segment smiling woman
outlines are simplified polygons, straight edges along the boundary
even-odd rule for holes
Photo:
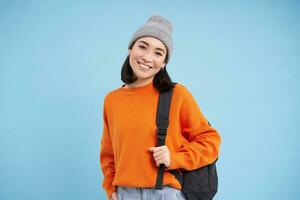
[[[121,79],[126,84],[122,86],[125,88],[130,88],[142,86],[152,81],[153,81],[153,84],[158,91],[166,91],[175,86],[167,72],[166,66],[172,53],[173,46],[172,35],[172,31],[173,27],[170,21],[158,15],[154,15],[144,25],[134,33],[132,38],[129,43],[128,50],[128,55],[123,65],[121,73]]]
[[[175,170],[193,170],[213,163],[219,154],[220,137],[216,129],[212,128],[201,112],[195,100],[189,91],[181,84],[173,83],[166,70],[166,66],[171,56],[173,47],[171,22],[162,16],[154,15],[139,29],[135,32],[128,45],[128,55],[122,67],[121,78],[125,84],[105,95],[103,110],[103,133],[101,143],[100,161],[104,176],[103,187],[106,191],[108,199],[116,200],[147,199],[164,200],[162,199],[182,200],[186,199],[182,190],[182,185],[171,172]],[[169,126],[167,130],[168,134],[164,145],[157,145],[156,113],[159,95],[167,91],[173,91],[172,103],[170,110]],[[160,180],[157,172],[161,167],[165,168]]]
[[[137,79],[136,81],[132,83],[125,86],[127,88],[137,87],[142,86],[152,81],[154,77],[159,71],[163,69],[166,64],[165,62],[166,58],[166,48],[164,44],[159,40],[155,38],[151,37],[144,37],[137,40],[131,49],[128,50],[129,58],[129,63]]]

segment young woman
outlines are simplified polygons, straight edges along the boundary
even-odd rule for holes
[[[154,15],[141,27],[135,32],[129,44],[128,55],[122,67],[121,78],[125,84],[107,94],[104,99],[103,112],[103,133],[101,141],[100,160],[102,171],[104,175],[103,186],[107,194],[108,199],[119,200],[129,200],[150,199],[161,200],[165,199],[176,200],[181,200],[185,199],[181,190],[180,182],[167,170],[181,169],[190,170],[196,169],[214,162],[218,157],[220,141],[220,136],[214,128],[210,127],[208,122],[201,112],[195,100],[186,87],[178,83],[173,85],[165,67],[171,56],[173,47],[171,22],[162,16]],[[156,129],[156,115],[159,92],[168,90],[174,87],[170,111],[168,132],[165,146],[156,147],[157,134]],[[164,164],[166,170],[164,174],[163,189],[159,190],[154,189],[157,176],[157,169],[160,164]]]

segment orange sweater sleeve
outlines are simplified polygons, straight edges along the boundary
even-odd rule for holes
[[[106,114],[107,108],[106,101],[104,98],[103,115],[103,132],[101,141],[100,158],[100,162],[102,170],[104,177],[102,185],[105,190],[107,194],[107,198],[110,199],[112,194],[112,193],[116,191],[116,187],[112,185],[115,175],[115,169],[114,156],[113,152],[111,139],[107,118],[107,112]]]
[[[184,137],[187,138],[188,142],[182,144],[180,148],[176,151],[171,153],[171,163],[167,170],[169,170],[181,168],[187,170],[193,170],[209,164],[216,160],[218,156],[219,152],[219,147],[221,142],[221,138],[216,129],[212,128],[202,113],[197,103],[190,92],[183,86],[183,98],[182,104],[180,108],[180,120],[181,132]]]

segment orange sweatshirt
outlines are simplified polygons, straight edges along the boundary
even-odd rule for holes
[[[149,150],[149,147],[156,146],[156,113],[159,94],[151,82],[143,86],[129,89],[121,87],[110,92],[104,97],[103,114],[103,133],[101,141],[100,160],[102,171],[104,175],[103,186],[107,194],[109,200],[112,193],[116,191],[116,186],[139,187],[154,187],[156,182],[157,172],[157,168],[152,154]],[[191,93],[181,84],[176,84],[173,94],[170,111],[169,124],[166,140],[166,145],[169,149],[170,153],[171,163],[164,175],[163,185],[168,185],[177,189],[181,189],[179,182],[168,170],[181,168],[187,170],[192,170],[211,163],[218,157],[219,149],[221,138],[215,129],[209,126],[206,120]]]

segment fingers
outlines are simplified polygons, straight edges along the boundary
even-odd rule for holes
[[[163,156],[169,152],[162,150],[161,151],[153,153],[153,157],[156,158],[162,157]]]
[[[158,156],[153,156],[156,162],[158,162],[160,160],[164,160],[164,158],[168,155],[163,154]]]
[[[163,158],[155,160],[156,164],[156,166],[160,167],[158,166],[161,164],[162,164],[166,165],[167,161],[167,159],[166,158]]]
[[[157,147],[150,147],[149,150],[154,153],[158,152],[162,150],[168,150],[168,147],[165,145]]]
[[[164,146],[156,147],[150,147],[149,150],[153,153],[153,157],[156,163],[156,166],[159,166],[160,164],[164,164],[167,168],[170,164],[170,153],[168,148],[165,144]]]
[[[167,146],[163,146],[159,147],[151,147],[150,150],[152,152],[154,157],[157,158],[166,154],[169,154],[169,150]]]
[[[111,200],[118,200],[117,195],[117,193],[116,192],[112,193],[112,195]]]

